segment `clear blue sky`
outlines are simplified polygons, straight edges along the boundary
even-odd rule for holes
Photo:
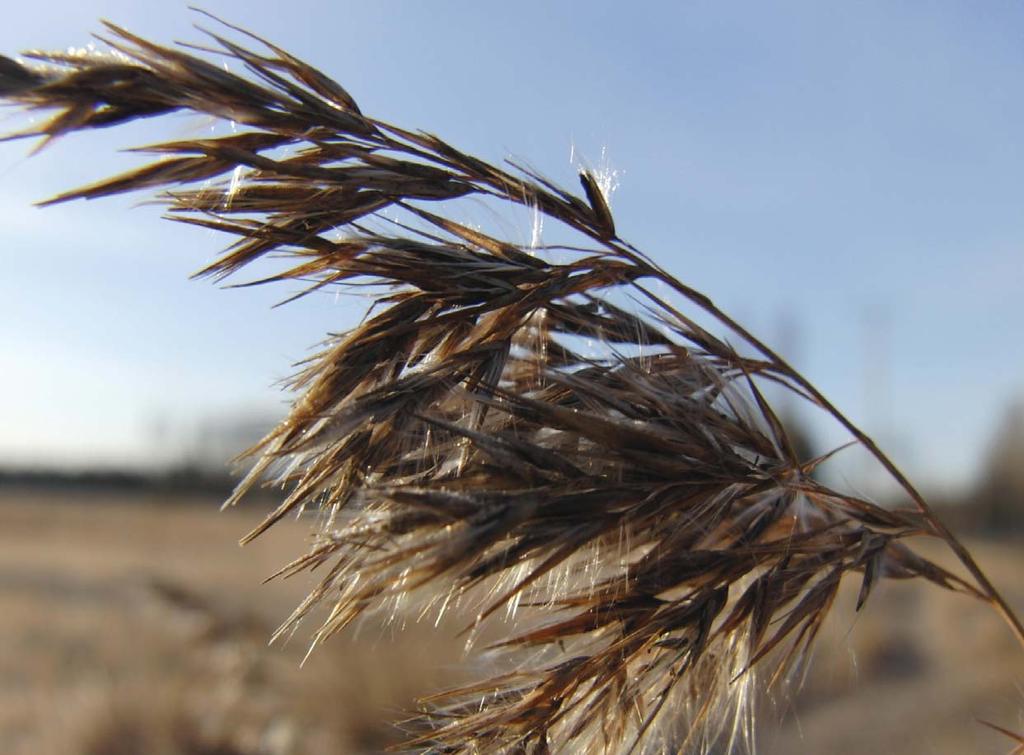
[[[967,484],[1004,406],[1024,392],[1024,113],[1024,6],[1016,2],[848,3],[653,3],[291,2],[209,2],[203,7],[269,37],[337,77],[372,115],[431,130],[491,160],[520,155],[556,179],[573,184],[570,147],[596,161],[603,147],[622,176],[613,202],[619,231],[781,349],[926,486]],[[113,150],[152,139],[152,129],[133,129],[72,138],[28,159],[26,142],[0,145],[0,227],[4,236],[0,282],[0,338],[7,358],[0,376],[0,458],[17,463],[138,464],[153,452],[153,424],[186,424],[209,415],[252,410],[279,412],[286,397],[272,387],[323,333],[352,323],[360,304],[326,297],[270,311],[287,290],[229,291],[185,279],[223,245],[216,235],[159,221],[159,210],[116,199],[35,210],[28,203],[134,162]],[[0,51],[84,45],[103,16],[160,41],[199,39],[184,3],[58,2],[5,7]],[[198,119],[176,118],[164,125],[163,135],[185,136],[209,127]],[[858,464],[848,464],[850,481],[869,489]],[[815,424],[820,443],[840,441],[841,436]]]

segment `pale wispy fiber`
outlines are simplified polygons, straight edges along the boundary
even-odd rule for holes
[[[491,165],[430,134],[394,126],[364,115],[345,88],[282,49],[230,26],[256,50],[209,31],[217,63],[195,50],[159,46],[108,23],[109,54],[25,53],[39,65],[0,59],[0,94],[24,110],[55,112],[18,136],[54,137],[178,111],[192,111],[235,125],[231,133],[139,148],[156,160],[129,173],[62,194],[48,202],[157,189],[171,219],[225,232],[238,238],[202,275],[222,280],[259,259],[274,259],[279,271],[252,283],[291,281],[304,293],[340,287],[372,292],[373,305],[357,328],[329,336],[291,381],[297,397],[289,415],[252,451],[256,462],[228,504],[259,483],[281,485],[284,500],[246,540],[300,509],[319,511],[317,541],[282,574],[317,568],[323,580],[281,631],[315,615],[317,643],[371,612],[426,600],[425,616],[456,606],[477,616],[469,636],[490,617],[507,623],[486,656],[495,675],[431,698],[410,726],[409,746],[440,752],[584,752],[729,751],[749,743],[752,684],[775,684],[803,661],[846,576],[860,581],[859,606],[879,579],[917,577],[988,602],[1024,637],[1020,623],[972,559],[890,461],[800,374],[712,303],[620,237],[607,200],[608,178],[583,169],[577,195],[524,167]],[[895,510],[822,486],[811,473],[823,458],[801,458],[763,391],[771,383],[830,414],[896,478],[913,506]],[[466,197],[535,214],[533,240],[525,246],[459,221]],[[911,551],[906,542],[915,536],[942,538],[967,570],[959,577]],[[546,247],[539,230],[547,225],[578,236],[579,244]]]

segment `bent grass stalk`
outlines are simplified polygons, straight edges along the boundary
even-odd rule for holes
[[[410,727],[409,746],[448,752],[707,750],[751,740],[749,708],[755,669],[764,667],[771,686],[801,664],[847,575],[860,575],[859,610],[880,578],[920,578],[991,604],[1024,645],[1022,623],[968,552],[889,458],[795,369],[711,302],[619,236],[598,176],[581,171],[582,198],[521,166],[496,167],[428,133],[408,130],[366,116],[342,86],[273,44],[231,25],[256,51],[211,31],[212,48],[179,49],[157,45],[107,23],[109,53],[27,53],[31,66],[0,57],[0,97],[27,111],[57,112],[13,137],[42,137],[41,146],[69,133],[187,110],[238,125],[230,135],[172,141],[138,149],[158,159],[138,169],[58,196],[41,204],[157,189],[170,219],[231,234],[238,239],[198,276],[222,279],[265,257],[287,260],[278,273],[243,285],[293,281],[305,287],[297,296],[329,288],[370,285],[377,299],[360,326],[328,338],[290,383],[299,395],[287,417],[252,450],[255,463],[225,505],[233,505],[256,484],[279,484],[286,492],[282,502],[244,541],[253,539],[287,514],[313,506],[323,514],[315,543],[280,575],[324,567],[325,576],[279,631],[291,631],[322,602],[330,606],[314,637],[314,645],[363,616],[426,593],[427,611],[472,603],[475,629],[502,608],[510,619],[491,650],[509,671],[432,697]],[[915,507],[891,509],[823,485],[810,474],[826,457],[802,459],[763,392],[764,384],[778,385],[834,417],[904,488]],[[558,222],[584,242],[573,246],[520,245],[453,219],[466,196],[517,207]],[[907,542],[921,536],[941,539],[963,564],[966,579],[912,551]],[[697,323],[708,316],[743,342],[746,355]],[[239,76],[198,56],[204,51],[236,60],[250,75]]]

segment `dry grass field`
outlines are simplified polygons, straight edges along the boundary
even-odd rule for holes
[[[453,643],[434,640],[432,628],[412,627],[395,643],[378,628],[327,645],[300,668],[308,637],[298,637],[281,647],[267,647],[267,637],[306,592],[306,581],[259,583],[298,551],[306,531],[299,525],[284,528],[241,550],[237,537],[258,520],[257,511],[239,510],[218,514],[216,500],[143,500],[107,496],[8,494],[0,505],[0,750],[9,755],[47,753],[120,754],[137,753],[206,755],[359,752],[379,751],[396,738],[385,722],[400,715],[416,695],[430,691],[456,659]]]
[[[266,638],[308,589],[307,577],[261,585],[261,580],[298,552],[307,529],[301,522],[278,528],[241,550],[235,542],[259,517],[258,505],[218,514],[215,499],[165,500],[136,494],[7,492],[0,500],[0,752],[18,755],[58,753],[204,755],[379,752],[399,739],[389,721],[400,718],[416,697],[454,680],[460,656],[455,623],[436,628],[413,623],[396,634],[370,625],[328,643],[299,668],[309,637],[301,632],[285,645],[267,647]],[[998,619],[982,607],[922,584],[884,584],[859,618],[849,610],[853,595],[845,595],[818,649],[804,687],[761,707],[758,724],[760,753],[1005,753],[1010,743],[975,722],[982,717],[1013,728],[1024,728],[1024,657]],[[1024,607],[1023,556],[1019,544],[975,544],[984,564],[1017,607]]]

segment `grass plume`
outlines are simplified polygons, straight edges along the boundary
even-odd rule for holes
[[[371,285],[376,303],[358,327],[328,339],[290,383],[298,396],[288,416],[253,450],[255,463],[227,505],[257,484],[278,484],[286,491],[280,506],[244,539],[252,539],[290,513],[313,507],[323,514],[316,543],[281,574],[321,568],[325,576],[281,631],[289,631],[322,604],[328,607],[314,638],[317,643],[371,611],[389,608],[429,587],[439,613],[449,604],[472,604],[477,625],[501,610],[514,619],[494,649],[507,672],[434,697],[411,727],[409,745],[439,752],[700,751],[750,740],[748,705],[756,669],[772,685],[803,662],[844,578],[860,580],[859,609],[880,578],[920,578],[988,602],[1023,640],[1024,628],[974,560],[892,462],[803,376],[713,303],[620,237],[598,175],[580,172],[581,197],[518,165],[491,165],[428,133],[400,128],[365,115],[344,87],[273,44],[226,24],[207,34],[214,48],[181,49],[157,45],[107,23],[108,54],[26,53],[33,66],[0,57],[0,97],[24,109],[54,114],[15,136],[53,139],[75,132],[188,110],[238,125],[231,135],[166,142],[139,149],[156,160],[127,173],[59,195],[42,204],[157,189],[171,219],[227,233],[237,240],[199,275],[223,280],[263,257],[279,259],[279,272],[253,283],[298,282],[305,293],[331,288]],[[895,477],[913,506],[893,510],[823,485],[810,474],[825,458],[801,458],[764,393],[766,383],[780,386],[831,415]],[[522,207],[564,226],[584,241],[570,248],[528,247],[458,222],[459,199],[467,197]],[[942,539],[967,572],[959,576],[916,554],[908,544],[916,536]],[[249,73],[239,76],[200,56],[203,51],[232,59]],[[740,344],[736,348],[698,323],[708,317]],[[227,37],[224,28],[246,39],[247,47]]]

